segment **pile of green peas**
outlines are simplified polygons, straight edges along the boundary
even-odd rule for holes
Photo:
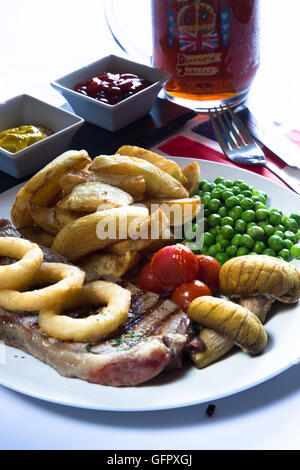
[[[289,216],[283,215],[282,211],[267,207],[268,197],[266,193],[258,190],[241,180],[232,181],[218,176],[213,182],[201,179],[198,194],[201,198],[201,202],[204,206],[204,226],[203,245],[200,249],[196,246],[191,247],[194,252],[212,256],[216,258],[220,264],[224,264],[227,260],[237,256],[260,254],[273,256],[286,261],[291,261],[293,257],[300,260],[300,213],[294,213]],[[193,224],[193,231],[197,230],[197,224]]]

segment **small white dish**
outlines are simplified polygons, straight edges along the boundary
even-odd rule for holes
[[[117,131],[147,114],[151,109],[164,82],[168,78],[168,74],[158,69],[135,62],[113,55],[109,55],[99,60],[84,67],[74,71],[52,82],[51,85],[62,94],[71,106],[76,114],[83,117],[86,121],[111,131]],[[76,85],[104,72],[119,73],[133,73],[151,82],[151,85],[136,93],[116,104],[112,105],[102,102],[74,91]]]
[[[0,104],[0,132],[14,127],[18,127],[22,125],[32,125],[45,127],[54,133],[49,136],[31,145],[24,149],[14,153],[8,151],[0,147],[0,170],[16,178],[23,178],[32,174],[43,167],[53,159],[65,151],[72,137],[84,123],[84,119],[71,113],[49,104],[27,94],[23,94],[12,98]]]

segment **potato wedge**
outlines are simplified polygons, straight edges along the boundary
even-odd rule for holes
[[[11,218],[12,222],[17,228],[30,226],[33,225],[33,219],[30,210],[30,202],[38,205],[47,207],[51,206],[53,202],[61,190],[59,183],[59,179],[64,173],[72,168],[77,169],[82,169],[92,161],[88,154],[85,150],[76,151],[71,150],[60,155],[32,177],[19,191],[11,210]]]
[[[62,228],[55,238],[52,247],[56,251],[64,256],[70,261],[76,260],[88,254],[102,249],[122,239],[127,239],[129,231],[133,229],[135,225],[141,224],[144,221],[148,220],[148,209],[133,205],[96,212],[80,218]]]
[[[40,227],[38,226],[30,226],[32,227],[28,227],[20,228],[19,231],[23,237],[30,241],[34,243],[36,243],[45,247],[51,247],[52,244],[54,239],[54,235],[47,232]]]
[[[200,180],[200,171],[199,164],[195,161],[182,168],[182,172],[185,176],[187,181],[187,183],[183,185],[186,187],[188,191],[190,196],[194,195],[198,192]]]
[[[187,183],[186,177],[183,175],[182,171],[177,163],[149,150],[142,148],[136,146],[124,145],[117,150],[116,154],[124,155],[131,157],[136,157],[147,161],[151,163],[167,173],[180,182],[184,185]]]
[[[134,251],[130,251],[121,255],[111,254],[100,252],[93,253],[85,257],[78,260],[77,265],[85,271],[90,272],[95,272],[100,275],[108,275],[120,277],[124,275],[128,271],[134,267],[138,264],[141,258],[140,254]]]
[[[174,199],[149,199],[145,200],[142,204],[146,206],[149,210],[150,214],[159,208],[164,211],[164,212],[168,218],[169,224],[171,227],[183,225],[191,221],[199,214],[201,206],[201,200],[199,196],[195,196],[190,198]]]
[[[86,212],[74,212],[67,210],[59,209],[56,205],[55,210],[55,217],[61,228],[76,220],[81,217],[88,215]]]
[[[123,175],[113,174],[97,173],[88,169],[81,171],[71,171],[65,174],[60,178],[59,183],[63,191],[67,193],[70,193],[76,185],[89,182],[96,182],[108,184],[127,192],[133,197],[135,201],[140,201],[144,199],[146,187],[144,178],[141,176],[127,176],[125,180]]]
[[[59,180],[59,184],[62,190],[66,193],[70,193],[76,185],[81,184],[82,184],[88,181],[87,176],[86,178],[86,173],[81,171],[70,170],[61,176]]]
[[[125,240],[120,241],[108,247],[105,251],[115,254],[120,255],[133,251],[140,251],[145,250],[156,242],[164,237],[167,239],[171,239],[171,234],[168,228],[168,219],[164,212],[158,209],[155,213],[148,217],[148,220],[142,223],[137,229],[141,236],[141,237],[135,239],[133,238]]]
[[[188,190],[177,180],[164,171],[154,165],[153,164],[139,158],[117,155],[110,156],[106,155],[102,155],[95,158],[92,165],[92,170],[103,173],[115,173],[120,175],[143,176],[146,183],[146,195],[149,197],[164,197],[177,198],[188,197]]]
[[[30,211],[33,221],[40,227],[47,232],[51,234],[56,235],[60,231],[61,227],[57,220],[55,216],[55,207],[48,208],[44,207],[31,203],[30,206]]]
[[[76,185],[73,190],[57,203],[57,207],[64,210],[84,212],[94,212],[98,210],[104,210],[109,208],[125,206],[133,203],[134,201],[133,197],[129,194],[122,190],[113,186],[99,182],[88,182],[82,184]]]

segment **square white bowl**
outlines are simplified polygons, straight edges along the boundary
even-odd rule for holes
[[[0,104],[0,132],[4,130],[23,125],[29,125],[42,126],[52,131],[54,133],[44,139],[35,143],[20,151],[12,153],[0,147],[0,170],[16,178],[23,178],[37,171],[66,150],[69,143],[72,137],[84,123],[84,119],[80,117],[26,94],[22,94],[8,100]]]
[[[60,92],[69,103],[76,114],[83,117],[86,121],[111,131],[117,131],[147,114],[151,109],[164,82],[169,77],[168,74],[158,69],[122,58],[114,55],[109,55],[99,60],[84,67],[74,71],[52,82],[51,85]],[[74,91],[76,85],[104,72],[119,73],[133,73],[151,82],[151,85],[131,96],[114,105],[107,104],[93,98],[86,96]]]

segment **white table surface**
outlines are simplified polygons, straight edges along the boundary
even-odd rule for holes
[[[110,412],[86,410],[48,403],[23,395],[0,386],[0,449],[103,449],[111,450],[168,449],[199,450],[232,449],[270,449],[300,449],[300,365],[295,365],[282,374],[260,385],[233,396],[215,401],[216,409],[211,419],[205,414],[208,403],[174,410],[147,412]],[[50,80],[109,53],[116,53],[120,55],[120,51],[111,38],[104,19],[101,0],[91,0],[87,2],[56,0],[46,3],[36,0],[1,2],[1,16],[0,41],[1,47],[0,70],[0,101],[25,91],[59,106],[64,101],[49,85]],[[299,75],[298,50],[300,34],[298,23],[300,9],[298,0],[264,0],[262,20],[264,21],[262,49],[262,66],[250,96],[257,110],[267,110],[271,118],[300,125],[297,108],[299,109]]]

